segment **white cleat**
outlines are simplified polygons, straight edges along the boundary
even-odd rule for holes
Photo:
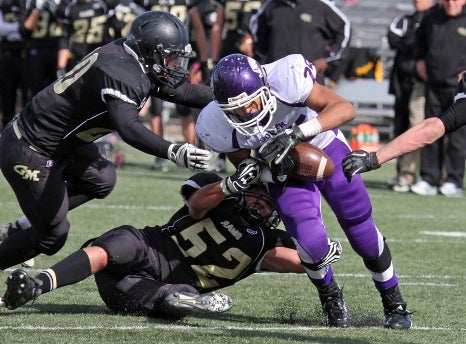
[[[185,292],[174,292],[176,293],[171,293],[166,296],[165,301],[169,306],[177,310],[200,313],[213,312],[215,313],[224,312],[230,309],[233,305],[232,299],[227,295],[220,293],[214,292],[203,294],[197,294]]]

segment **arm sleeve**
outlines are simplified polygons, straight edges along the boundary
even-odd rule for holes
[[[123,140],[130,145],[135,148],[146,153],[164,158],[168,158],[167,152],[171,143],[155,134],[143,125],[139,119],[138,109],[134,105],[112,97],[107,95],[105,98],[110,119],[115,129],[120,135]]]
[[[443,113],[439,117],[443,123],[445,127],[445,132],[450,133],[456,130],[460,127],[466,125],[466,98],[461,99],[451,106]]]
[[[163,87],[156,90],[151,90],[151,95],[155,96],[166,101],[195,108],[202,108],[208,104],[213,98],[212,92],[209,86],[201,84],[195,84],[185,83],[175,89],[167,87]]]

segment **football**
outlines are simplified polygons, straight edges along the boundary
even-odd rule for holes
[[[330,157],[321,149],[314,145],[307,142],[302,142],[290,150],[288,154],[295,164],[294,171],[292,177],[297,179],[319,181],[331,175],[334,171],[334,164]]]

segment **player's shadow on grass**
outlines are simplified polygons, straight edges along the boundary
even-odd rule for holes
[[[273,339],[282,341],[299,342],[308,342],[326,344],[336,344],[340,343],[355,344],[368,344],[373,342],[359,339],[351,339],[349,335],[342,332],[351,329],[344,329],[328,328],[328,330],[333,332],[332,336],[312,335],[312,327],[316,327],[316,330],[322,330],[323,325],[320,320],[314,320],[306,318],[295,319],[296,323],[290,324],[286,322],[280,322],[281,318],[271,317],[258,317],[239,315],[229,313],[219,315],[217,314],[195,315],[187,320],[180,320],[174,324],[188,327],[205,328],[211,330],[214,337],[218,331],[222,331],[226,337],[226,335],[244,340],[248,338],[252,341],[260,339],[265,343],[269,342]],[[211,319],[209,325],[201,324],[196,324],[194,317],[204,319],[202,320]],[[152,318],[148,321],[156,324],[162,323],[161,319]],[[364,327],[371,326],[367,323],[362,325]],[[237,325],[232,325],[232,323],[237,323]],[[354,325],[352,328],[359,327]],[[307,330],[302,327],[310,328]]]
[[[32,311],[36,313],[38,312],[43,313],[74,314],[83,314],[87,313],[92,314],[112,314],[104,305],[94,305],[72,304],[66,304],[46,303],[40,302],[42,303],[29,303],[15,310],[11,311],[5,311],[0,313],[0,316],[19,314],[26,314]]]

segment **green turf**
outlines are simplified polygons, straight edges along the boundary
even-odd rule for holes
[[[393,255],[395,267],[400,277],[401,290],[413,314],[414,328],[407,331],[396,331],[384,329],[381,324],[383,319],[380,299],[361,260],[352,250],[332,214],[324,203],[325,222],[332,238],[342,241],[343,249],[342,259],[334,265],[337,280],[344,288],[347,305],[352,314],[353,327],[349,329],[329,329],[324,327],[316,291],[304,275],[258,274],[224,290],[234,298],[235,306],[228,312],[221,315],[187,317],[183,321],[173,322],[136,317],[110,315],[101,301],[91,278],[75,285],[57,290],[41,297],[32,305],[12,311],[0,310],[0,335],[3,343],[283,343],[344,343],[357,344],[380,343],[466,343],[465,296],[466,199],[449,199],[441,196],[429,197],[393,193],[386,189],[385,181],[394,176],[394,164],[387,164],[382,169],[363,175],[373,201],[374,215],[378,226],[387,239]],[[148,170],[153,158],[124,146],[127,165],[118,171],[118,183],[113,193],[105,200],[95,200],[70,213],[71,231],[65,247],[54,257],[40,256],[36,258],[36,266],[30,273],[46,268],[75,250],[87,239],[118,225],[128,223],[138,226],[163,223],[181,203],[178,189],[180,182],[191,173],[170,163],[170,171],[166,173]],[[21,212],[9,187],[1,175],[0,180],[0,223],[16,219]],[[456,232],[457,236],[438,235],[439,233]],[[0,273],[0,279],[5,280],[9,271]],[[0,290],[3,294],[4,285],[2,281]]]

